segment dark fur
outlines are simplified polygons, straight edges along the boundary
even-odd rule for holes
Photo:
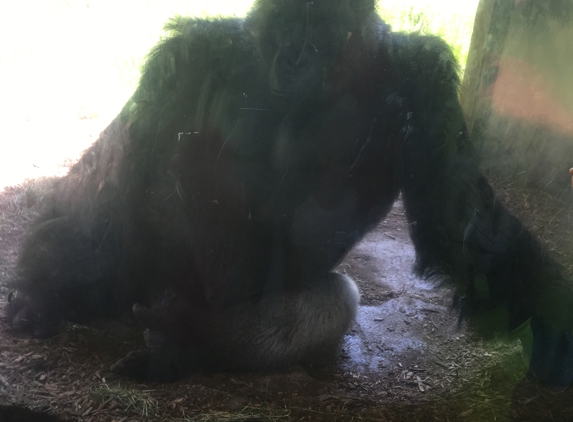
[[[332,362],[334,351],[357,311],[358,293],[352,280],[332,272],[348,251],[383,219],[402,191],[417,255],[417,270],[424,275],[448,274],[465,295],[464,312],[469,315],[499,307],[506,309],[510,329],[537,314],[559,327],[571,327],[571,286],[525,228],[500,205],[482,174],[468,137],[457,95],[459,83],[455,61],[448,47],[438,38],[392,34],[375,13],[373,0],[258,0],[247,20],[175,18],[167,27],[170,36],[151,51],[137,91],[118,116],[57,187],[52,204],[28,238],[20,257],[16,297],[7,311],[14,326],[43,337],[55,333],[60,318],[82,321],[94,316],[130,313],[133,303],[135,318],[146,327],[147,348],[131,354],[114,365],[117,372],[168,379],[203,369],[248,370],[281,368],[295,362],[317,371]]]

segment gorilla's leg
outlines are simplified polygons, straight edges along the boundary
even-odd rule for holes
[[[171,302],[163,309],[149,311],[137,305],[133,309],[137,319],[147,327],[145,335],[148,348],[130,353],[111,368],[116,372],[134,376],[145,376],[157,380],[170,380],[196,372],[214,370],[253,371],[287,368],[292,364],[301,364],[309,373],[317,375],[329,370],[333,366],[337,347],[355,316],[359,298],[357,287],[352,280],[341,274],[331,273],[321,278],[304,284],[298,292],[269,293],[256,300],[221,310],[201,310]]]

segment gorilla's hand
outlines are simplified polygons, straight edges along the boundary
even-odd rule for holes
[[[110,369],[117,374],[140,379],[146,379],[159,382],[170,382],[190,374],[199,372],[206,367],[204,363],[205,359],[199,352],[192,347],[180,346],[169,340],[162,328],[166,322],[160,314],[136,303],[133,307],[133,313],[138,323],[145,328],[144,335],[145,342],[148,347],[131,352],[126,356],[115,363]]]

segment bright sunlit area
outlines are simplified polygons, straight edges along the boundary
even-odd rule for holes
[[[25,179],[65,174],[69,166],[97,137],[118,112],[134,90],[138,82],[140,68],[149,49],[161,39],[163,25],[173,15],[206,16],[245,16],[252,0],[148,0],[144,1],[134,0],[23,0],[16,2],[3,2],[0,14],[0,120],[0,187],[17,185]],[[437,34],[450,43],[463,68],[469,46],[477,0],[457,1],[388,0],[379,3],[379,12],[395,31],[410,31]]]

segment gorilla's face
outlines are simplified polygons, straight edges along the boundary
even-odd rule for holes
[[[264,59],[270,64],[269,86],[273,95],[281,97],[289,103],[298,103],[307,99],[319,99],[327,95],[332,88],[332,79],[342,61],[345,49],[350,48],[353,34],[371,14],[375,13],[373,0],[317,0],[313,1],[293,0],[262,0],[260,3],[265,19],[266,26],[258,31],[259,42]]]

